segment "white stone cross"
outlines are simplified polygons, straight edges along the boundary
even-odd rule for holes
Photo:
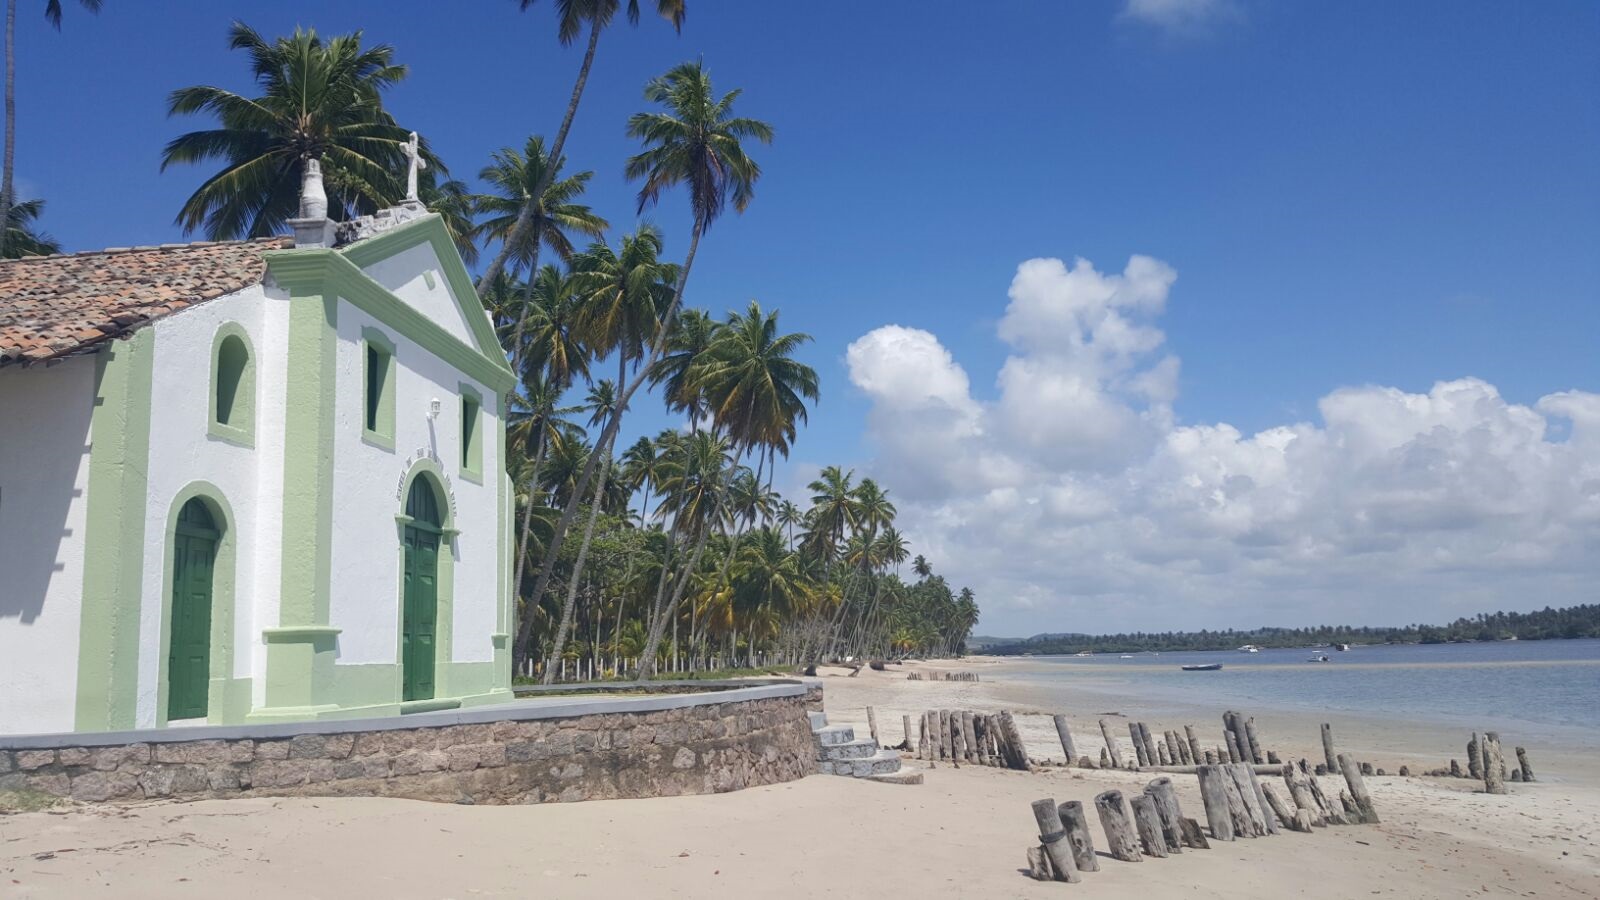
[[[418,176],[419,170],[427,168],[427,164],[420,154],[418,133],[412,131],[409,140],[403,149],[408,159],[407,185],[406,202],[419,202],[418,193]]]

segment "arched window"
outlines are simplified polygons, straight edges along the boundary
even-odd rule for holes
[[[247,335],[236,323],[228,323],[218,330],[213,349],[210,434],[243,446],[253,446],[255,389],[253,357]]]

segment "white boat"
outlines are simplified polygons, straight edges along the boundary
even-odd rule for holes
[[[1132,655],[1127,654],[1123,654],[1118,658],[1125,659],[1133,659]]]
[[[1238,652],[1249,653],[1255,653],[1259,652],[1260,648],[1254,645],[1247,644],[1238,648]]]
[[[1318,662],[1325,663],[1330,661],[1330,658],[1326,655],[1314,655],[1308,658],[1307,662]]]
[[[1074,654],[1075,657],[1080,658],[1087,658],[1093,656],[1092,652],[1088,651],[1085,651]]]

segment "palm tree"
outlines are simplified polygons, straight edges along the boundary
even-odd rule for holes
[[[702,393],[692,388],[688,378],[691,367],[709,347],[719,326],[704,310],[688,309],[678,315],[668,336],[665,353],[650,370],[650,382],[652,387],[664,385],[663,396],[669,410],[682,412],[687,416],[691,430],[697,430],[705,412],[705,401]]]
[[[623,455],[624,471],[623,478],[633,491],[643,491],[640,509],[640,520],[648,519],[650,492],[652,487],[660,475],[662,457],[659,444],[650,438],[641,436]]]
[[[787,542],[789,549],[793,551],[794,541],[794,526],[802,523],[803,519],[802,513],[798,506],[785,498],[779,505],[776,511],[776,521],[778,525],[787,529]]]
[[[403,198],[403,151],[409,135],[382,106],[382,92],[405,78],[407,67],[393,63],[393,50],[388,44],[363,49],[361,31],[324,40],[313,30],[297,28],[292,36],[270,41],[238,21],[231,26],[229,48],[247,51],[261,96],[249,98],[218,87],[202,85],[179,89],[169,97],[169,115],[210,113],[219,119],[220,128],[186,133],[172,140],[164,149],[161,167],[220,159],[225,167],[205,181],[184,204],[175,220],[189,233],[202,229],[210,240],[225,240],[274,234],[298,213],[302,170],[306,159],[320,159],[330,195],[329,217],[339,220],[389,206]],[[441,164],[424,143],[422,153],[431,170],[444,175]]]
[[[44,202],[41,198],[20,202],[11,207],[5,221],[4,236],[0,241],[0,258],[13,259],[27,256],[48,255],[62,252],[61,245],[51,236],[37,227],[36,222],[42,212]]]
[[[536,270],[539,251],[535,244],[550,249],[560,260],[569,261],[575,252],[569,233],[599,238],[609,227],[609,223],[587,206],[574,202],[585,190],[594,173],[586,170],[567,177],[559,177],[565,158],[553,158],[545,152],[542,136],[529,136],[522,151],[509,147],[493,152],[491,163],[478,174],[495,192],[473,195],[475,211],[488,217],[473,228],[472,237],[501,242],[514,268]],[[525,210],[529,210],[527,227],[513,240],[513,233]],[[539,184],[545,186],[537,202],[529,202]]]
[[[913,560],[913,571],[920,579],[926,579],[931,576],[932,572],[931,566],[926,558],[921,554],[917,554]]]
[[[620,0],[556,0],[559,22],[558,37],[562,46],[570,46],[587,24],[589,31],[586,51],[567,107],[549,154],[551,159],[560,159],[592,66],[600,33],[610,24],[621,6]],[[534,204],[528,203],[521,209],[517,222],[506,236],[500,251],[483,273],[482,280],[491,281],[499,274],[512,254],[525,240],[535,215]],[[685,0],[655,0],[656,11],[679,31],[686,14]],[[526,198],[542,198],[555,171],[546,169],[543,182],[537,183],[528,190]],[[637,24],[640,17],[640,0],[628,0],[626,13],[630,24]],[[530,270],[538,266],[539,243],[535,242],[527,265]],[[520,8],[525,11],[534,4],[535,0],[520,0]]]
[[[666,285],[677,276],[676,266],[658,260],[662,247],[659,231],[644,225],[636,234],[623,236],[620,252],[613,252],[606,244],[596,244],[574,262],[573,291],[576,301],[573,328],[589,350],[598,356],[614,354],[618,361],[617,385],[627,384],[628,366],[639,359],[647,342],[653,341],[659,329],[659,311],[666,301]],[[534,589],[534,597],[541,597],[555,571],[555,562],[595,467],[590,464],[580,478],[578,489],[567,501],[557,525],[556,535],[548,547]],[[631,390],[614,399],[615,414],[606,416],[598,444],[607,454],[591,458],[592,463],[608,462]],[[526,651],[532,638],[531,621],[519,628],[516,658]],[[593,505],[585,532],[591,535],[599,505]],[[596,488],[596,497],[603,495],[603,485]],[[587,556],[580,547],[579,560]],[[547,669],[546,678],[554,677]]]
[[[459,255],[467,266],[475,265],[478,257],[478,248],[474,238],[475,203],[464,182],[456,179],[442,179],[431,166],[419,174],[418,197],[427,209],[439,215]]]
[[[14,206],[24,205],[15,203],[14,181],[15,127],[15,24],[17,0],[7,0],[5,39],[6,76],[5,87],[5,134],[3,156],[3,171],[0,175],[0,210],[7,210],[7,227],[0,231],[0,258],[16,258],[21,255],[37,255],[33,254],[15,254],[10,251],[9,242],[12,238],[11,217]],[[61,0],[46,0],[45,17],[56,30],[60,31],[63,11]],[[103,6],[103,0],[77,0],[89,12],[97,14]]]

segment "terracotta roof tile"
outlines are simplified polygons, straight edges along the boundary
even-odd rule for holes
[[[265,273],[264,251],[290,247],[293,241],[285,237],[236,242],[207,242],[128,248],[0,261],[0,365],[41,361],[86,350],[162,316],[234,292],[261,281]]]

